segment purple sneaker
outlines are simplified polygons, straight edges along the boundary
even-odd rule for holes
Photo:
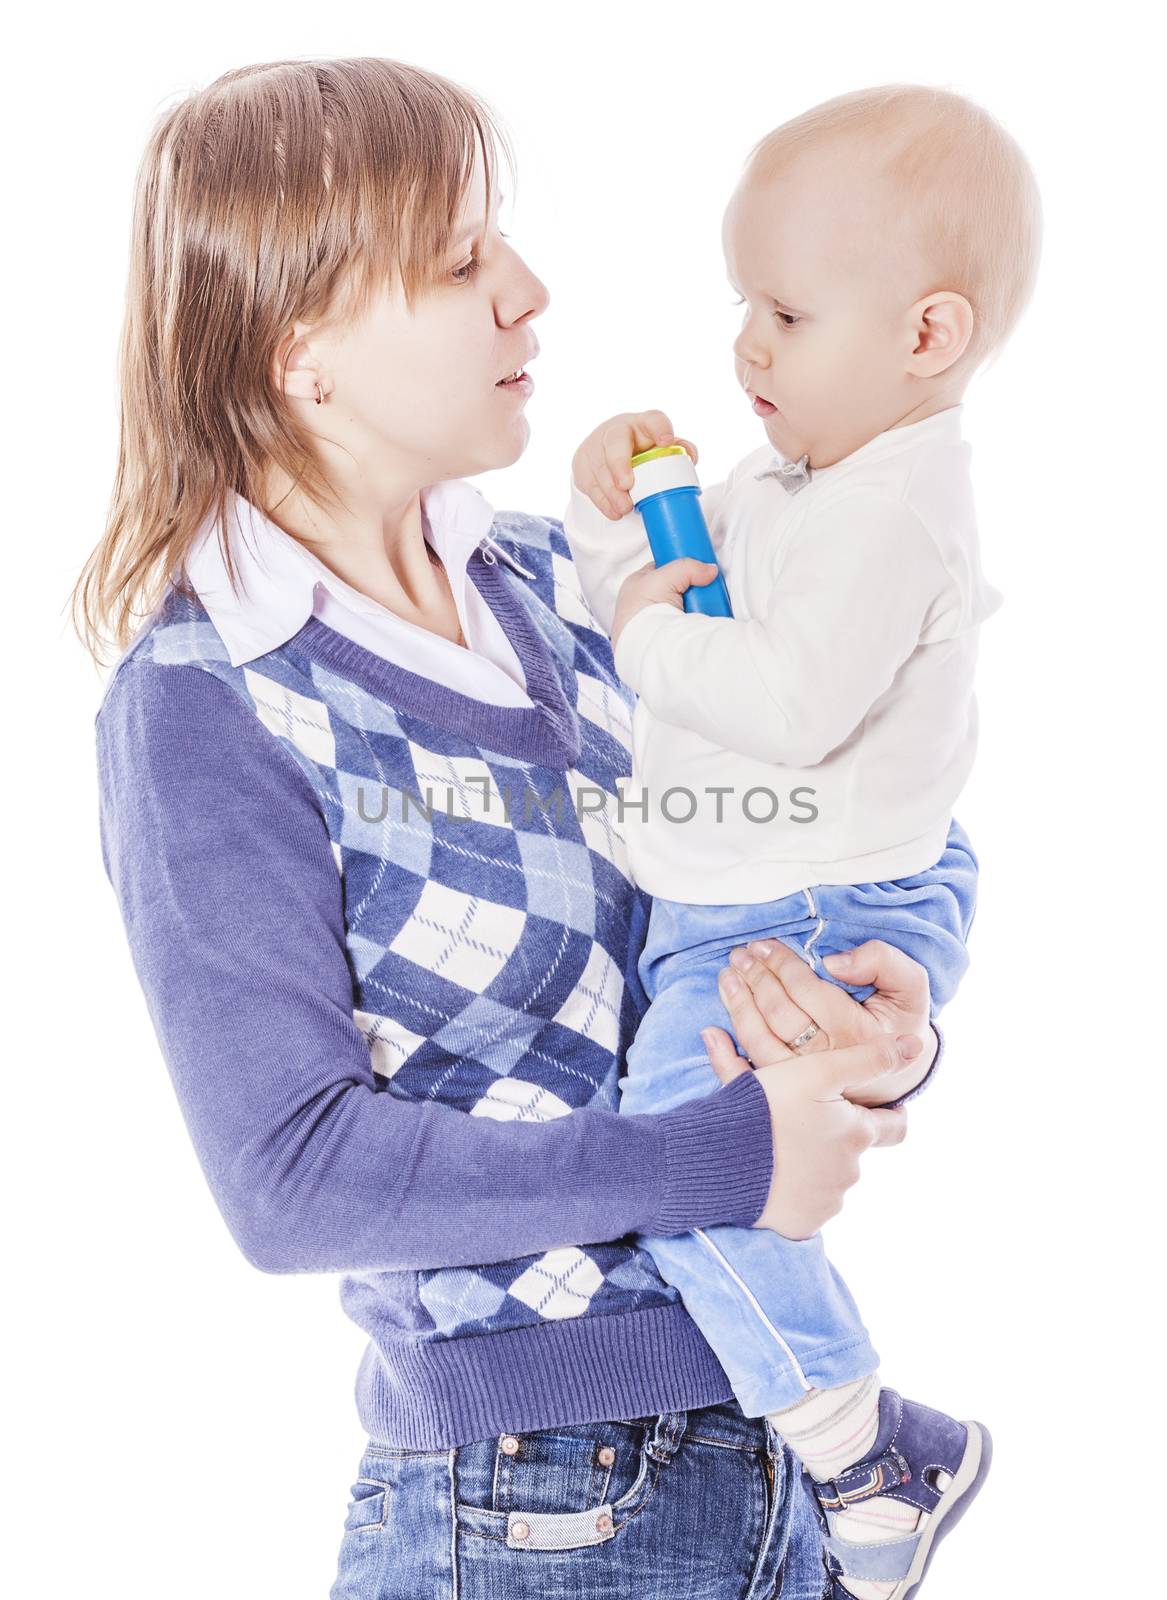
[[[804,1473],[823,1533],[831,1575],[833,1600],[854,1600],[853,1594],[838,1581],[842,1577],[896,1583],[888,1600],[906,1600],[918,1592],[938,1542],[956,1525],[984,1482],[991,1462],[991,1439],[985,1427],[973,1421],[963,1423],[918,1403],[904,1400],[894,1389],[881,1389],[878,1436],[867,1454],[836,1478],[819,1482]],[[839,1537],[835,1531],[838,1513],[876,1495],[903,1501],[930,1515],[922,1528],[902,1537],[880,1543],[855,1543]],[[947,1473],[951,1479],[943,1489],[935,1486],[937,1473]]]

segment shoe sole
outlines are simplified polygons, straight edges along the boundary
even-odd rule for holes
[[[958,1470],[925,1528],[908,1574],[889,1596],[889,1600],[911,1600],[923,1582],[937,1545],[956,1525],[981,1488],[989,1470],[992,1458],[992,1441],[988,1430],[978,1422],[966,1421],[968,1442]]]

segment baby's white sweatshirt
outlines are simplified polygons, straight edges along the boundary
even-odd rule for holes
[[[974,760],[978,720],[973,684],[979,625],[1002,601],[981,571],[970,469],[971,446],[961,435],[962,403],[911,424],[886,430],[831,466],[812,468],[809,481],[793,494],[774,473],[784,459],[768,444],[749,454],[700,498],[735,613],[731,619],[686,613],[665,602],[651,604],[629,620],[616,643],[615,668],[639,697],[633,713],[633,775],[621,783],[624,827],[635,881],[652,895],[701,904],[761,902],[819,884],[859,883],[902,877],[929,867],[943,852],[951,815]],[[610,633],[620,583],[652,557],[639,513],[608,521],[573,482],[564,524],[583,591],[596,617]]]

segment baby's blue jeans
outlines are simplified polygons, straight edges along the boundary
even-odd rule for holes
[[[721,1018],[732,1032],[716,983],[733,947],[761,938],[778,938],[801,953],[818,975],[834,982],[820,958],[876,937],[898,947],[928,969],[933,1017],[951,998],[967,966],[966,939],[975,913],[977,861],[966,833],[953,818],[944,853],[928,870],[898,880],[813,888],[760,904],[697,905],[655,897],[638,969],[650,1003],[627,1054],[626,1074],[620,1079],[622,1113],[655,1113],[715,1090],[719,1084],[698,1031]],[[672,1236],[636,1235],[652,1255],[663,1278],[676,1288],[722,1365],[744,1415],[756,1418],[802,1399],[809,1387],[833,1387],[876,1370],[879,1359],[846,1285],[825,1256],[821,1236],[793,1241],[769,1229],[719,1225]],[[841,985],[862,1002],[872,988]]]

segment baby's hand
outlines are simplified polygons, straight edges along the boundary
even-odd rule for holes
[[[688,440],[675,438],[670,420],[661,410],[650,411],[620,414],[604,422],[584,440],[573,458],[572,475],[577,486],[606,517],[617,521],[634,508],[628,492],[633,482],[631,456],[660,445],[681,444],[696,463],[697,449]]]
[[[671,560],[658,568],[652,561],[630,574],[619,587],[610,638],[614,648],[623,629],[631,618],[649,605],[660,602],[669,604],[683,611],[683,595],[690,586],[709,584],[717,574],[716,564],[687,557]]]

